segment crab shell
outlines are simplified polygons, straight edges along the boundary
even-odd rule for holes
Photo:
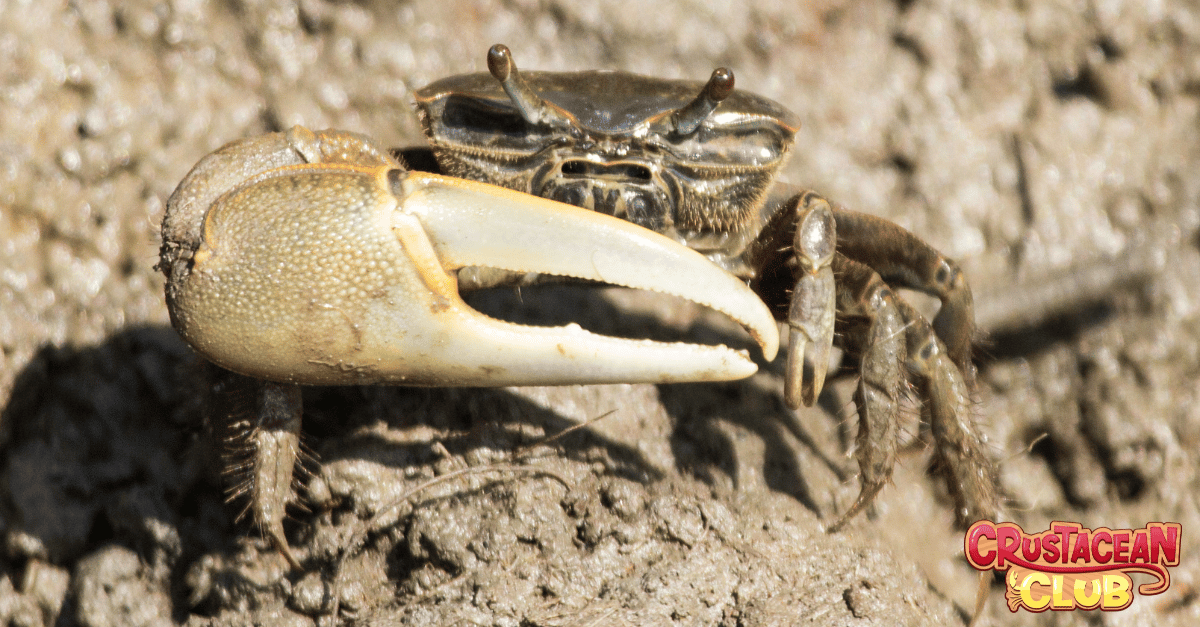
[[[778,103],[752,93],[734,90],[731,74],[721,100],[687,132],[679,131],[679,119],[697,98],[706,96],[705,82],[668,80],[623,72],[597,71],[567,73],[521,72],[521,83],[531,90],[536,103],[518,104],[497,77],[488,73],[467,74],[439,80],[415,92],[415,106],[440,167],[448,174],[483,181],[621,217],[707,253],[734,256],[763,227],[758,211],[781,166],[785,163],[800,123],[792,113]],[[538,115],[538,123],[528,123],[526,115]]]

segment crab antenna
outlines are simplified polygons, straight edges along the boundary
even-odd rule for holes
[[[714,70],[709,80],[697,97],[688,104],[675,111],[671,117],[672,125],[677,133],[684,135],[694,132],[705,119],[715,110],[719,103],[730,96],[734,89],[735,78],[731,70],[722,67]]]
[[[548,122],[558,117],[545,100],[538,95],[527,82],[522,79],[514,62],[510,51],[504,44],[496,44],[490,48],[487,57],[487,63],[490,73],[498,80],[509,97],[519,110],[523,118],[530,124]]]

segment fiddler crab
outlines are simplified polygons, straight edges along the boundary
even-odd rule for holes
[[[788,326],[785,402],[792,408],[813,404],[822,389],[834,339],[860,362],[855,401],[860,418],[856,446],[861,485],[859,497],[829,529],[834,531],[869,504],[891,475],[897,451],[897,416],[910,379],[934,439],[934,469],[946,482],[960,526],[995,515],[997,497],[993,468],[971,416],[974,372],[971,356],[973,313],[970,289],[957,265],[909,232],[885,220],[832,205],[818,194],[774,183],[799,127],[793,114],[769,99],[735,90],[733,73],[718,68],[707,83],[658,79],[623,72],[519,73],[508,48],[497,44],[487,54],[489,72],[451,77],[416,91],[416,106],[439,173],[417,171],[364,136],[342,131],[312,132],[302,127],[230,143],[198,162],[167,202],[159,267],[167,277],[166,299],[174,327],[205,359],[254,380],[252,412],[236,427],[233,494],[247,496],[253,518],[293,567],[300,567],[284,536],[282,521],[292,495],[302,410],[299,385],[501,386],[735,380],[757,371],[748,354],[723,347],[596,336],[573,325],[558,328],[526,327],[490,318],[466,306],[459,291],[527,280],[531,272],[674,294],[720,311],[743,325],[771,361],[779,348],[779,320]],[[932,325],[892,290],[894,286],[930,293],[943,303]],[[429,152],[408,151],[412,162],[429,161]]]

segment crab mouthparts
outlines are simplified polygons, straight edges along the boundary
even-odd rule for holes
[[[533,187],[539,196],[589,210],[617,217],[662,234],[674,223],[671,208],[674,204],[650,167],[635,161],[597,162],[584,159],[568,159],[534,182]]]
[[[651,182],[652,175],[650,169],[643,165],[622,162],[609,164],[577,159],[572,159],[562,164],[561,171],[564,177],[601,178],[612,179],[620,181],[631,181],[647,184]]]
[[[591,333],[574,324],[558,327],[531,327],[492,318],[465,305],[458,293],[457,270],[470,267],[577,278],[606,284],[670,294],[719,311],[741,324],[761,347],[768,361],[778,350],[778,328],[767,307],[743,282],[722,270],[701,255],[658,234],[625,221],[564,204],[479,183],[413,171],[392,179],[393,194],[402,199],[400,212],[418,220],[436,255],[438,268],[421,268],[422,275],[448,278],[442,300],[449,305],[445,315],[456,318],[456,345],[471,352],[471,362],[494,364],[497,380],[492,385],[733,380],[751,375],[758,369],[747,353],[726,347],[615,338]],[[433,288],[442,280],[425,281]]]

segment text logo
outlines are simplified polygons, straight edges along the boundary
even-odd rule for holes
[[[996,523],[984,520],[973,524],[965,535],[964,548],[969,563],[978,570],[1006,571],[1006,598],[1010,611],[1015,612],[1022,607],[1032,612],[1073,610],[1077,609],[1115,611],[1127,608],[1134,598],[1131,574],[1140,573],[1155,577],[1155,581],[1141,584],[1137,591],[1143,595],[1155,595],[1166,591],[1171,583],[1167,567],[1178,566],[1182,526],[1178,523],[1149,523],[1141,529],[1087,529],[1076,523],[1054,521],[1047,531],[1030,535],[1013,523]]]

